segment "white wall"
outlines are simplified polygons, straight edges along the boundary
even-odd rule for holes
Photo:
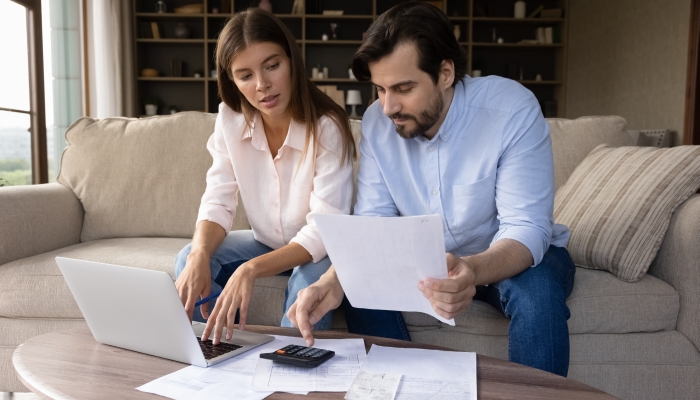
[[[620,115],[627,120],[629,129],[648,129],[667,128],[677,131],[676,144],[680,144],[683,130],[691,0],[570,0],[569,21],[567,91],[567,119],[588,115]]]

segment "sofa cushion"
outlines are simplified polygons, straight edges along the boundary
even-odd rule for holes
[[[55,262],[55,257],[59,256],[167,272],[173,276],[175,256],[191,240],[174,238],[124,238],[93,241],[75,245],[8,263],[0,266],[0,317],[25,318],[83,318],[79,309]]]
[[[555,181],[555,189],[563,186],[575,169],[594,148],[601,144],[607,144],[613,146],[628,146],[634,144],[634,140],[625,130],[626,122],[622,117],[614,116],[582,117],[574,120],[564,119],[548,119],[554,159]]]
[[[678,294],[670,285],[648,274],[636,283],[621,282],[608,272],[577,268],[574,289],[567,302],[571,312],[571,317],[568,322],[570,334],[595,333],[617,333],[650,332],[674,329],[680,306]],[[474,301],[467,312],[455,318],[456,326],[450,327],[423,313],[403,313],[405,320],[411,331],[426,329],[447,329],[470,334],[491,335],[508,335],[508,319],[489,304],[479,301]]]
[[[176,255],[191,240],[175,238],[123,238],[98,240],[79,244],[5,264],[0,266],[0,317],[17,318],[50,318],[81,319],[82,315],[55,262],[55,257],[59,256],[126,266],[167,272],[174,279],[174,264]],[[248,324],[278,326],[282,319],[284,299],[288,278],[283,276],[275,276],[256,280],[248,314]],[[334,319],[333,329],[344,330],[345,326],[342,314],[334,313],[340,316]]]
[[[629,147],[611,148],[602,144],[592,151],[576,169],[564,186],[557,191],[554,203],[554,222],[570,227],[571,235],[567,247],[575,264],[587,268],[608,270],[621,280],[632,282],[639,280],[646,272],[659,250],[674,210],[700,187],[700,146],[684,146],[662,149],[647,147]]]
[[[206,142],[213,132],[216,115],[196,112],[184,112],[169,116],[159,116],[141,119],[109,118],[101,120],[81,118],[70,127],[66,134],[68,145],[62,156],[60,173],[57,180],[72,189],[81,202],[85,211],[81,238],[82,242],[107,238],[150,236],[192,238],[200,201],[206,185],[205,175],[213,160],[206,149]],[[242,205],[238,210],[234,226],[245,220]]]

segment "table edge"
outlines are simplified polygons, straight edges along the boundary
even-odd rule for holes
[[[68,396],[52,387],[45,384],[26,368],[21,359],[20,352],[24,344],[23,342],[14,350],[12,357],[12,362],[15,372],[15,374],[22,384],[26,386],[30,390],[41,397],[51,399],[73,399],[72,397]]]

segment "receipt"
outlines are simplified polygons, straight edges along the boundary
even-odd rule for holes
[[[345,396],[345,400],[393,400],[401,380],[401,374],[394,374],[374,373],[361,370],[356,376],[350,388]]]

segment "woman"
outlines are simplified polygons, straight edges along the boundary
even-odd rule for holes
[[[202,198],[193,241],[181,251],[176,260],[177,289],[190,318],[201,321],[209,319],[201,339],[206,340],[213,332],[213,343],[218,343],[225,326],[227,339],[231,339],[236,311],[240,310],[240,328],[244,330],[248,307],[255,279],[286,273],[294,268],[286,291],[284,312],[296,301],[297,292],[317,280],[329,267],[330,263],[313,218],[313,213],[350,213],[352,192],[352,161],[356,155],[348,118],[344,110],[316,88],[306,76],[303,61],[295,39],[281,21],[268,12],[255,8],[235,15],[226,25],[219,36],[216,54],[219,93],[222,99],[213,134],[206,145],[214,160],[207,174],[207,188]],[[235,213],[239,190],[252,230],[229,232]],[[196,310],[195,302],[219,291],[221,296]],[[314,327],[328,330],[332,321],[330,312]],[[285,315],[281,326],[292,326]]]

